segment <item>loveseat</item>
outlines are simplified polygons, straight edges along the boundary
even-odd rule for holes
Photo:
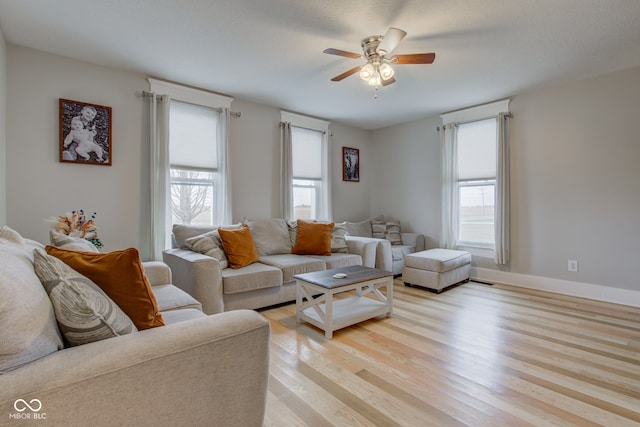
[[[143,263],[144,273],[150,284],[165,325],[137,331],[76,346],[68,346],[67,337],[73,338],[73,329],[63,329],[58,316],[59,306],[52,304],[56,288],[45,290],[37,264],[46,256],[43,244],[24,238],[5,225],[0,231],[0,425],[20,425],[31,422],[62,426],[109,425],[220,425],[261,426],[264,418],[269,356],[269,323],[255,311],[242,310],[211,316],[202,313],[199,302],[171,284],[171,270],[161,262]]]
[[[374,242],[376,245],[376,255],[375,268],[393,272],[394,276],[398,276],[402,274],[402,269],[404,265],[404,257],[408,254],[421,251],[425,249],[425,242],[424,235],[419,233],[403,232],[401,230],[400,222],[390,219],[386,219],[383,215],[378,217],[357,222],[346,222],[345,225],[347,232],[346,241]]]
[[[292,253],[298,240],[297,223],[276,218],[243,221],[249,229],[258,254],[258,261],[237,269],[229,267],[217,228],[188,225],[173,225],[173,248],[164,251],[163,260],[172,270],[175,284],[201,302],[205,313],[210,314],[239,309],[257,309],[296,300],[296,291],[294,275],[298,274],[354,265],[375,266],[376,242],[348,241],[344,238],[346,230],[342,224],[334,224],[331,234],[331,252],[327,255],[308,254],[304,255]],[[238,224],[222,228],[237,229],[242,225]]]

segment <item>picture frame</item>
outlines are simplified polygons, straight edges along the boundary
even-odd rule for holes
[[[343,165],[342,167],[343,181],[356,182],[360,182],[360,170],[359,153],[359,149],[355,148],[347,147],[342,147],[342,153]]]
[[[59,162],[77,163],[112,166],[112,111],[111,107],[59,98]]]

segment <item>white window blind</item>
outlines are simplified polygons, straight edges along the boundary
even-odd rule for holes
[[[171,104],[170,115],[170,162],[172,166],[197,169],[216,170],[218,166],[216,143],[217,139],[217,111],[211,108],[173,100]]]
[[[297,179],[322,179],[322,144],[323,136],[322,132],[292,126],[292,149],[293,177]]]
[[[496,121],[493,117],[492,119],[484,120],[462,124],[458,126],[458,180],[464,180],[495,179],[496,173]]]

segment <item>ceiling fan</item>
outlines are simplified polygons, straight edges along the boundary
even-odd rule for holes
[[[381,85],[386,86],[395,82],[394,71],[390,64],[430,64],[434,62],[435,58],[435,53],[425,53],[392,55],[393,50],[398,46],[407,33],[405,31],[395,28],[389,28],[384,36],[376,35],[368,37],[362,40],[361,45],[364,54],[355,53],[331,48],[323,50],[324,53],[341,56],[354,59],[361,58],[367,61],[364,65],[360,65],[332,78],[331,81],[340,81],[358,72],[363,80],[367,81],[369,85],[377,87]]]

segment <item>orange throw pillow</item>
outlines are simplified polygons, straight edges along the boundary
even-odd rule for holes
[[[147,329],[159,326],[164,326],[164,322],[149,282],[145,274],[137,249],[133,248],[106,253],[74,251],[51,246],[45,247],[47,253],[60,259],[76,271],[92,280],[106,293],[133,322],[139,330]]]
[[[223,245],[223,248],[231,268],[236,269],[246,266],[258,261],[258,254],[249,227],[245,224],[239,229],[228,229],[218,228],[218,232]]]
[[[308,255],[318,255],[331,256],[331,233],[335,223],[313,223],[297,220],[298,231],[296,241],[292,251],[293,254]]]

